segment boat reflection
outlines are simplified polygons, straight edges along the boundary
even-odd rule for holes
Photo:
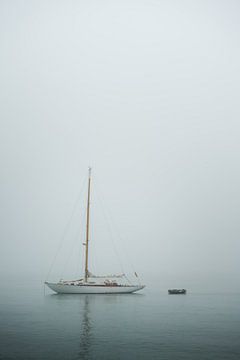
[[[83,300],[83,316],[81,326],[80,339],[79,358],[80,359],[89,359],[90,357],[91,341],[92,335],[92,331],[91,323],[89,301],[90,303],[89,295],[83,295],[84,299]]]
[[[75,340],[71,343],[74,348],[76,344],[75,352],[76,351],[74,358],[83,360],[92,358],[90,354],[93,334],[91,314],[92,304],[89,304],[95,301],[95,295],[85,295],[83,294],[79,296],[69,294],[65,295],[52,294],[45,296],[45,301],[48,306],[51,310],[51,313],[55,313],[58,317],[58,324],[56,328],[56,332],[60,331],[61,337],[63,332],[59,329],[68,329],[68,333],[71,333],[71,338]],[[73,351],[73,348],[70,351]]]
[[[48,312],[51,316],[52,326],[54,330],[54,334],[59,338],[64,339],[63,349],[68,352],[69,358],[83,360],[96,359],[96,347],[103,341],[104,344],[111,334],[110,326],[112,322],[113,316],[115,321],[118,308],[123,309],[122,315],[126,313],[129,307],[135,308],[136,304],[144,298],[144,294],[128,294],[104,295],[84,294],[78,295],[64,294],[60,295],[52,294],[45,297],[46,304],[48,308]]]

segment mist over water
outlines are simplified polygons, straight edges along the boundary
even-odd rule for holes
[[[72,1],[71,5],[61,1],[28,1],[24,3],[1,1],[0,43],[1,49],[0,69],[1,77],[1,197],[1,263],[5,274],[20,272],[46,274],[89,165],[93,165],[93,175],[103,190],[103,194],[127,244],[129,253],[134,255],[135,267],[141,273],[150,277],[155,274],[178,273],[188,282],[196,278],[202,282],[221,283],[221,287],[234,290],[238,282],[239,224],[238,218],[239,198],[239,108],[238,104],[239,74],[239,4],[235,1],[186,1],[130,1],[96,2]]]
[[[122,237],[117,243],[124,247],[136,270],[149,282],[152,278],[173,283],[176,276],[185,285],[229,291],[240,290],[238,281],[239,225],[239,113],[238,96],[240,80],[239,25],[238,17],[239,5],[238,1],[120,1],[85,2],[72,0],[70,4],[63,1],[11,1],[1,1],[0,21],[1,131],[0,135],[1,187],[1,276],[31,275],[45,278],[86,175],[88,166],[93,166],[93,190],[98,186]],[[112,245],[107,245],[108,236],[101,229],[101,210],[96,210],[94,194],[91,224],[91,240],[105,255],[105,259],[99,261],[98,271],[112,259]],[[77,235],[77,231],[68,239],[70,243]]]

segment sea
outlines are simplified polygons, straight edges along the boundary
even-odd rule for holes
[[[240,360],[240,293],[189,292],[185,295],[168,295],[167,291],[161,290],[154,286],[147,287],[141,292],[134,294],[110,295],[58,295],[45,288],[40,281],[20,281],[14,282],[1,282],[0,309],[0,360],[21,359],[57,359],[76,360],[80,359],[113,360],[153,359],[164,360]]]

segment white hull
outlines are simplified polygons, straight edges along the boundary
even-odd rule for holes
[[[116,286],[98,285],[72,285],[55,283],[51,283],[45,282],[46,285],[52,290],[57,293],[68,294],[117,294],[132,293],[140,290],[144,288],[146,286],[140,285],[120,285]]]

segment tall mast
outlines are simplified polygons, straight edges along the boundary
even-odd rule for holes
[[[89,166],[88,179],[88,190],[87,207],[87,214],[86,231],[86,245],[85,262],[85,275],[84,279],[86,283],[87,282],[89,273],[88,270],[88,252],[89,234],[89,227],[90,209],[90,197],[91,179],[91,169]]]

